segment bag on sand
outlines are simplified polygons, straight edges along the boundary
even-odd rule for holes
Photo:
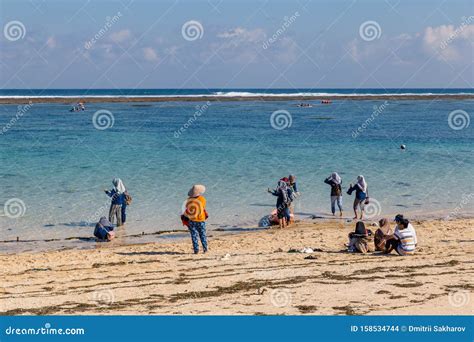
[[[104,240],[108,241],[112,240],[115,236],[115,232],[113,230],[114,228],[112,224],[104,217],[102,217],[96,225],[94,231],[94,236],[98,238],[100,240]]]

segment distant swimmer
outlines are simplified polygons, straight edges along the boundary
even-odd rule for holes
[[[311,104],[307,103],[299,103],[301,104],[297,104],[297,107],[311,108],[312,106]]]
[[[325,99],[320,102],[323,104],[331,104],[332,102],[332,101],[328,99]]]
[[[406,145],[402,144],[400,147],[400,149],[405,150],[406,149]]]

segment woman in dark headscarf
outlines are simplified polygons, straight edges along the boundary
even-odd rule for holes
[[[279,223],[279,228],[283,228],[287,225],[287,221],[288,209],[291,202],[288,195],[288,185],[286,181],[280,180],[276,189],[272,190],[268,189],[268,192],[277,197],[276,207],[277,211],[277,215]]]

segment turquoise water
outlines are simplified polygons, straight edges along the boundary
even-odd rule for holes
[[[298,200],[296,209],[301,218],[329,215],[329,187],[322,182],[332,171],[340,172],[345,187],[360,174],[366,175],[372,203],[372,219],[399,212],[417,216],[463,214],[472,215],[474,203],[473,163],[474,139],[473,123],[459,130],[450,128],[448,117],[453,110],[464,110],[470,118],[474,112],[474,100],[413,101],[334,101],[330,106],[313,102],[312,108],[299,108],[296,101],[203,102],[123,103],[91,103],[83,112],[69,112],[70,105],[56,104],[34,104],[5,129],[20,110],[17,105],[2,105],[0,124],[4,129],[0,137],[0,240],[20,239],[44,239],[91,236],[94,223],[108,212],[109,201],[102,189],[110,188],[113,177],[121,177],[133,197],[133,204],[128,209],[127,234],[182,229],[179,215],[188,190],[194,182],[207,185],[209,229],[254,226],[274,208],[275,198],[265,192],[267,188],[275,186],[278,179],[291,173],[296,174],[301,196]],[[93,123],[93,114],[99,110],[108,110],[113,117],[114,125],[104,130],[96,129]],[[273,128],[270,121],[273,112],[286,109],[285,118],[291,120],[291,126],[281,130]],[[24,205],[19,216],[2,210],[10,199],[20,199]],[[345,194],[343,201],[347,217],[351,217],[351,198]],[[355,132],[371,115],[373,119],[356,136]],[[402,143],[408,148],[399,150]]]

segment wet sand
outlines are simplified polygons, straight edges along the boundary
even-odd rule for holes
[[[0,104],[17,104],[40,103],[55,103],[68,104],[80,102],[91,103],[134,102],[160,102],[181,101],[185,102],[208,101],[290,101],[309,101],[330,99],[334,101],[339,100],[385,100],[389,101],[406,100],[459,100],[474,99],[474,94],[435,94],[431,95],[363,95],[311,96],[238,96],[234,97],[226,96],[195,96],[197,97],[182,96],[142,97],[144,96],[125,97],[103,97],[99,96],[89,97],[37,97],[25,98],[6,97],[0,98]]]
[[[2,315],[114,314],[123,315],[127,314],[260,315],[277,314],[358,315],[377,314],[400,315],[453,315],[473,313],[473,285],[474,219],[412,221],[418,233],[419,246],[416,254],[409,257],[400,257],[395,255],[351,254],[344,251],[347,234],[354,228],[354,223],[336,219],[305,222],[283,230],[275,229],[231,235],[210,235],[210,252],[193,256],[189,240],[132,245],[97,244],[97,248],[85,250],[68,250],[0,255],[1,264],[0,311]],[[291,248],[311,247],[316,250],[313,254],[287,253]]]

